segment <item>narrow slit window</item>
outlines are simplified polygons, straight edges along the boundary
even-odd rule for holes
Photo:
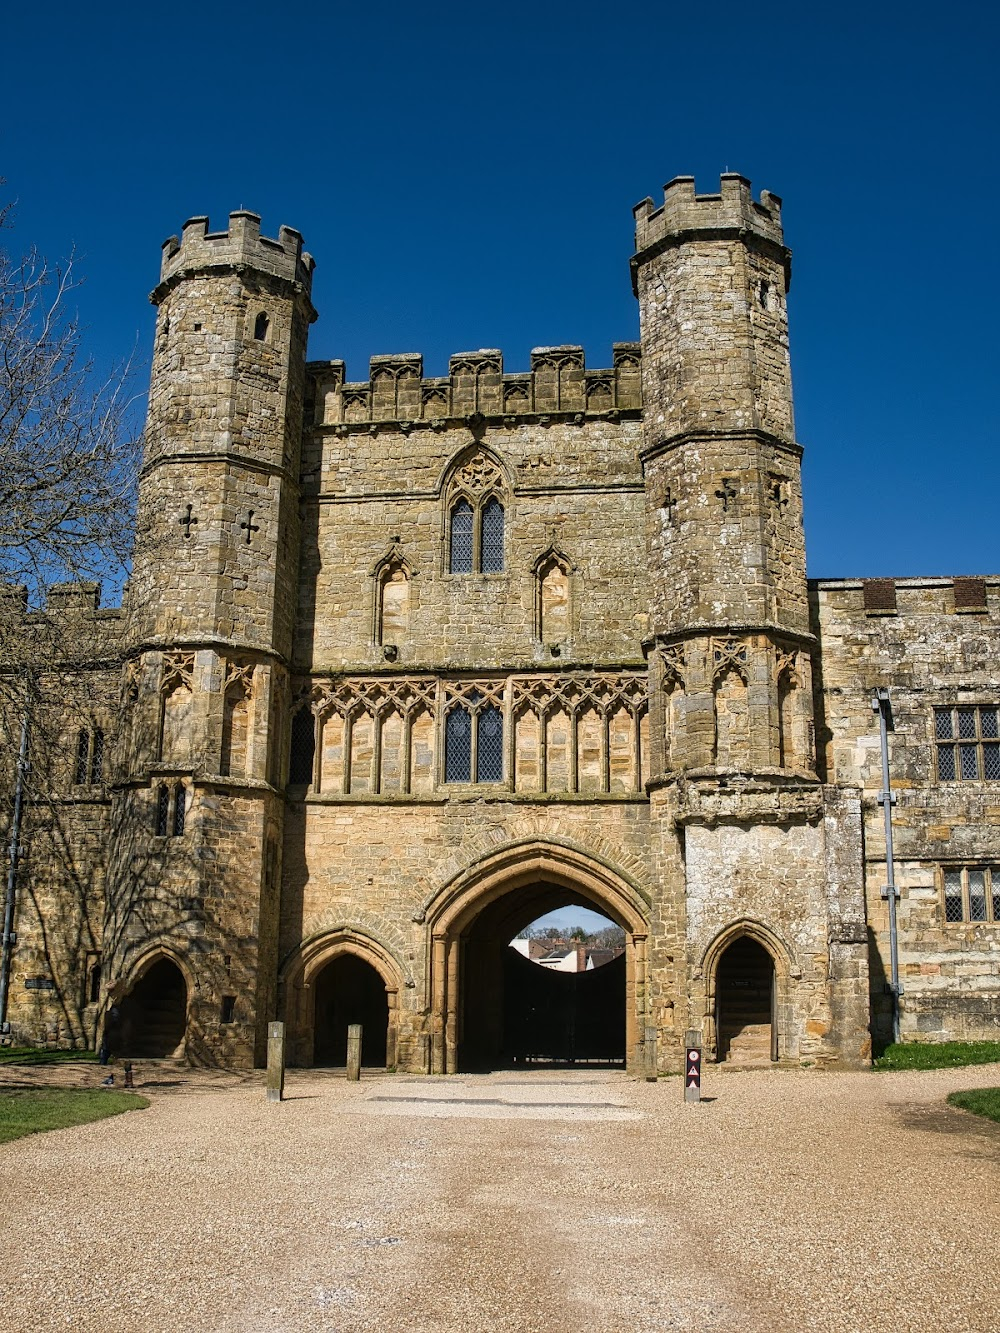
[[[226,1025],[235,1023],[235,1009],[236,997],[231,995],[223,995],[221,1002],[221,1007],[220,1020],[221,1024]]]
[[[315,721],[311,710],[306,707],[299,710],[293,718],[291,733],[291,747],[289,773],[289,784],[308,784],[312,782],[315,750]]]
[[[493,573],[504,572],[504,509],[500,502],[494,497],[487,502],[482,511],[481,546],[481,568],[483,573]]]
[[[452,510],[450,528],[450,559],[449,568],[451,573],[473,573],[473,509],[470,503],[463,498],[458,501]]]
[[[449,783],[467,783],[471,781],[471,755],[472,721],[470,713],[466,709],[458,707],[448,713],[445,725],[445,781]]]
[[[267,313],[262,311],[256,317],[254,327],[254,340],[262,342],[267,340],[270,322]]]
[[[96,729],[93,734],[93,740],[90,755],[89,775],[91,784],[100,783],[102,779],[105,738],[102,730]]]

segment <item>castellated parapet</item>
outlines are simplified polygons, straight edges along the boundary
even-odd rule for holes
[[[299,284],[307,296],[310,291],[315,264],[311,255],[303,250],[303,238],[297,230],[281,225],[277,241],[260,235],[261,217],[253,212],[241,210],[229,214],[229,231],[212,233],[208,231],[209,219],[205,216],[192,217],[183,226],[181,238],[172,235],[162,245],[160,284],[150,296],[155,305],[160,303],[165,283],[167,288],[182,277],[192,276],[199,271],[207,269],[239,269],[245,266],[285,281]]]
[[[587,369],[581,345],[532,348],[529,372],[504,374],[502,352],[491,348],[451,355],[447,377],[424,378],[422,355],[415,353],[371,357],[368,382],[347,382],[344,361],[315,362],[306,367],[314,387],[314,425],[345,427],[385,422],[441,424],[474,416],[515,420],[527,417],[573,415],[618,417],[625,413],[637,414],[641,408],[641,349],[637,342],[614,343],[611,368]]]

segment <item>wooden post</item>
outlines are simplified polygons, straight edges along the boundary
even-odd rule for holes
[[[644,1053],[644,1076],[646,1082],[657,1082],[657,1027],[648,1025],[645,1028]]]
[[[346,1070],[347,1080],[358,1081],[360,1077],[362,1050],[362,1024],[350,1024],[347,1030],[347,1045]]]
[[[271,1102],[281,1102],[283,1098],[285,1067],[285,1026],[283,1022],[270,1022],[268,1026],[266,1087],[266,1099]]]
[[[684,1098],[685,1103],[700,1103],[701,1093],[702,1033],[700,1029],[690,1029],[685,1031]]]

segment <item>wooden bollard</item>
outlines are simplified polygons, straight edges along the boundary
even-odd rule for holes
[[[657,1027],[648,1025],[645,1029],[644,1052],[644,1075],[645,1081],[656,1082],[658,1077],[657,1070]]]
[[[283,1098],[285,1067],[285,1026],[283,1022],[270,1022],[268,1027],[266,1086],[266,1097],[269,1102],[281,1102]]]
[[[348,1080],[358,1081],[360,1077],[362,1049],[362,1025],[358,1024],[348,1025],[347,1038],[346,1074]]]
[[[701,1091],[702,1034],[700,1029],[690,1029],[685,1031],[684,1099],[685,1103],[700,1103]]]

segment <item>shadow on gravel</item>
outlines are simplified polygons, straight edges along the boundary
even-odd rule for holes
[[[952,1108],[945,1104],[899,1103],[891,1107],[898,1120],[907,1128],[941,1134],[967,1137],[971,1135],[984,1140],[1000,1149],[1000,1124],[988,1120],[958,1108]]]

